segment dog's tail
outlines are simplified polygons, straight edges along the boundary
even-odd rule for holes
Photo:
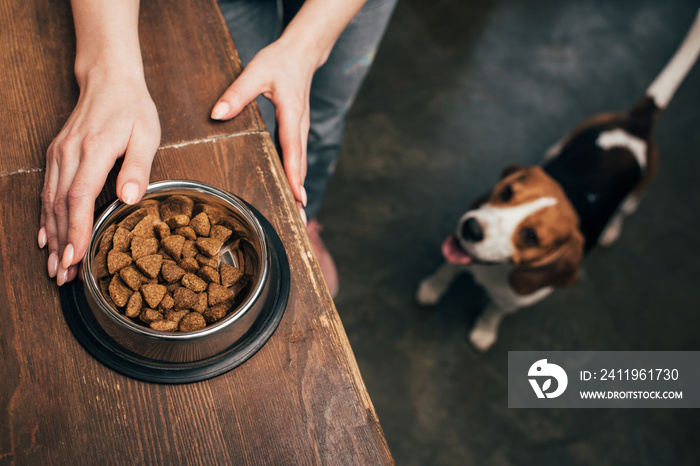
[[[663,110],[669,103],[678,88],[696,61],[700,52],[700,11],[699,11],[687,35],[679,48],[665,67],[648,88],[646,92],[646,96],[652,99],[658,109]]]

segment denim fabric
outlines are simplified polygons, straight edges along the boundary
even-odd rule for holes
[[[317,215],[325,196],[328,185],[334,171],[342,145],[346,116],[368,71],[392,13],[397,0],[368,0],[338,39],[326,63],[315,72],[310,93],[310,127],[307,150],[308,168],[305,186],[308,196],[306,213],[309,220]],[[303,4],[303,0],[218,0],[242,62],[246,66],[258,51],[278,38],[284,27]],[[276,131],[274,105],[262,96],[257,99],[265,123],[272,136]]]

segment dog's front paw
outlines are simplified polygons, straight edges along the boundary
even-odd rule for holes
[[[437,304],[440,299],[442,295],[441,291],[436,287],[434,285],[429,279],[424,279],[426,280],[421,281],[417,290],[416,295],[416,301],[420,304],[425,306],[429,306]]]
[[[469,338],[474,347],[480,351],[483,352],[487,351],[497,340],[497,332],[491,329],[481,326],[476,326],[470,333]]]

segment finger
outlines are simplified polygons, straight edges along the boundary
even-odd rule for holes
[[[43,193],[43,188],[42,193],[40,214],[40,218],[39,229],[37,239],[40,249],[42,249],[46,246],[47,242],[46,221],[46,216],[44,208]],[[44,187],[47,185],[49,176],[49,170],[48,163],[44,173]],[[48,153],[47,155],[47,162],[48,160]]]
[[[152,162],[160,142],[160,126],[156,130],[141,126],[134,126],[124,157],[124,161],[117,179],[116,187],[119,198],[124,203],[132,205],[140,201],[148,186]]]
[[[65,249],[68,243],[69,213],[69,192],[71,192],[71,186],[78,170],[80,162],[78,157],[64,155],[62,159],[57,190],[53,208],[56,224],[58,249],[56,250],[59,260],[59,264],[57,274],[58,281],[65,277],[66,267],[62,265]]]
[[[307,152],[309,131],[310,127],[309,106],[307,105],[303,116],[301,122],[301,128],[302,156],[300,164],[301,164],[301,184],[303,188],[305,180],[307,174],[308,164]],[[303,205],[306,206],[306,203]]]
[[[74,280],[79,274],[80,266],[78,265],[73,265],[68,269],[67,278],[66,282],[70,282]]]
[[[78,265],[71,265],[68,269],[60,268],[60,269],[57,275],[57,282],[58,286],[62,286],[66,283],[74,280],[78,274]]]
[[[211,118],[215,120],[226,120],[232,118],[237,115],[258,96],[266,90],[266,86],[263,80],[255,77],[254,68],[247,67],[241,74],[227,89],[214,106],[211,113]]]
[[[85,255],[92,229],[94,212],[94,203],[102,188],[111,169],[111,159],[93,157],[85,158],[78,169],[68,192],[68,220],[67,243],[62,256],[61,265],[65,269],[79,263]]]
[[[42,211],[43,209],[49,256],[47,266],[48,273],[51,278],[55,277],[57,272],[59,259],[58,258],[58,238],[56,220],[53,210],[58,182],[58,168],[55,159],[55,148],[51,145],[47,154],[47,171],[46,182],[42,192]]]
[[[305,226],[307,225],[307,216],[304,208],[300,202],[297,202],[297,207],[299,211],[301,218]]]
[[[301,115],[296,110],[289,108],[282,108],[278,107],[277,117],[278,121],[278,131],[282,153],[284,169],[293,194],[296,200],[306,205],[307,200],[305,190],[303,186],[302,167],[302,159],[306,159],[303,151],[302,140],[300,128],[300,121]]]

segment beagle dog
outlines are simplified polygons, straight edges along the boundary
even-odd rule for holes
[[[421,281],[415,298],[422,305],[435,305],[459,273],[469,271],[489,295],[491,302],[470,331],[470,340],[477,349],[485,351],[496,342],[498,326],[505,316],[545,298],[557,287],[573,285],[577,280],[582,259],[597,244],[609,247],[620,236],[623,219],[636,210],[642,193],[651,181],[657,165],[658,151],[652,137],[652,126],[661,110],[665,108],[678,87],[697,59],[700,48],[700,11],[681,47],[647,90],[643,99],[629,113],[604,113],[584,121],[546,152],[544,162],[539,166],[515,166],[507,168],[490,193],[475,203],[459,220],[455,234],[448,237],[442,244],[442,252],[446,262],[434,273]]]

